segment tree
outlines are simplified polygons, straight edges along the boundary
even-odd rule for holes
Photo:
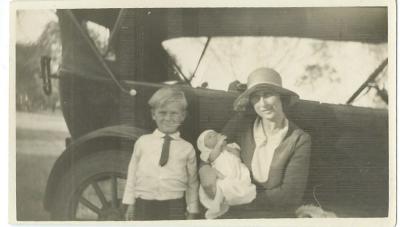
[[[58,101],[58,88],[57,83],[52,83],[54,88],[53,93],[49,98],[42,92],[42,82],[40,76],[40,61],[41,57],[46,55],[52,57],[52,68],[57,69],[61,59],[61,53],[60,34],[58,24],[55,20],[47,24],[42,34],[35,43],[27,44],[16,43],[16,98],[17,110],[26,110],[31,111],[49,108],[50,107],[54,108],[54,104]]]

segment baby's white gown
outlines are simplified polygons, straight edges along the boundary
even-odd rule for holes
[[[248,169],[241,161],[238,157],[228,151],[224,150],[211,165],[225,176],[223,179],[217,179],[217,191],[214,199],[209,198],[202,187],[200,185],[199,193],[200,201],[207,209],[205,216],[208,219],[213,219],[224,214],[229,210],[229,206],[249,203],[255,199],[256,195],[256,187],[251,182],[250,174]],[[235,147],[235,149],[237,145],[228,144],[228,146]]]

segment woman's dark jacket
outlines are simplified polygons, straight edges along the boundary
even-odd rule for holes
[[[301,205],[303,197],[307,184],[307,180],[309,173],[309,168],[311,148],[311,137],[305,132],[289,120],[288,131],[280,145],[276,148],[271,165],[268,180],[265,182],[258,182],[253,179],[253,181],[257,186],[257,200],[262,200],[262,204],[270,208],[295,208]],[[253,114],[239,113],[231,119],[222,132],[228,135],[229,140],[233,141],[239,144],[241,148],[241,159],[251,172],[251,167],[252,159],[255,148],[255,143],[253,133],[253,126],[257,115]]]

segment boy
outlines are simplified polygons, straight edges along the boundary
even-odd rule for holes
[[[151,108],[152,118],[156,123],[157,127],[153,133],[141,136],[136,142],[129,166],[123,201],[124,204],[128,204],[126,215],[127,220],[164,220],[185,219],[184,195],[186,200],[187,219],[193,219],[198,211],[198,190],[199,184],[197,174],[197,169],[195,151],[192,145],[181,138],[178,129],[185,119],[186,114],[187,102],[183,92],[176,88],[170,87],[164,87],[155,92],[148,102]]]

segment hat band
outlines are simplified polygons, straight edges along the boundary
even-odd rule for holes
[[[260,82],[256,83],[248,85],[247,89],[249,89],[255,86],[260,85],[271,85],[276,86],[282,88],[282,85],[280,84],[275,83],[271,82]]]

